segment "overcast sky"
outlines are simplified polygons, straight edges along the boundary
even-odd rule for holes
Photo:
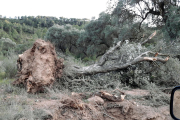
[[[109,0],[2,0],[1,2],[0,11],[0,15],[5,16],[8,18],[10,17],[21,16],[39,16],[37,15],[45,16],[49,16],[60,17],[62,16],[68,18],[86,18],[90,19],[94,16],[97,18],[100,12],[105,11],[107,7],[107,1]]]

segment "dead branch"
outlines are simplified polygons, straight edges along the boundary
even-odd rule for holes
[[[112,92],[118,91],[119,93],[120,94],[115,94],[113,93],[113,94],[106,91],[100,91],[92,93],[74,93],[73,91],[72,95],[77,98],[78,97],[82,98],[80,99],[85,99],[90,98],[94,96],[98,96],[102,98],[103,99],[107,99],[105,100],[116,102],[120,102],[124,100],[125,96],[126,96],[124,92],[123,92],[118,89],[116,89]]]
[[[116,50],[122,46],[122,42],[120,41],[119,41],[116,46],[109,49],[100,59],[97,64],[100,66],[103,66],[107,60],[110,54],[111,54]]]
[[[151,34],[148,38],[141,43],[141,45],[144,45],[146,43],[156,35],[156,30],[155,32]]]

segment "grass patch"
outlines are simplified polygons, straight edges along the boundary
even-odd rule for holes
[[[0,91],[0,120],[15,120],[24,119],[33,120],[33,114],[32,103],[28,102],[27,97],[28,99],[26,91],[23,89],[18,88],[13,86],[9,83],[7,83],[13,80],[11,79],[7,79],[9,80],[5,80],[1,81],[1,85],[4,84],[1,87],[3,91]]]
[[[0,108],[1,106],[0,113],[0,119],[5,120],[18,120],[22,118],[25,118],[29,120],[33,120],[33,112],[31,106],[27,101],[27,98],[26,97],[16,98],[14,97],[16,96],[9,96],[12,98],[8,98],[10,97],[5,95],[4,96],[0,96]]]
[[[2,61],[7,57],[4,56],[0,53],[0,61]]]
[[[3,79],[1,80],[0,81],[0,85],[4,85],[9,84],[15,80],[13,79]]]
[[[5,77],[5,72],[0,72],[0,81],[4,79]]]

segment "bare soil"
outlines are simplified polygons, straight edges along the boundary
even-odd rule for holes
[[[1,102],[4,103],[7,101],[14,99],[18,103],[22,103],[31,107],[33,111],[33,113],[43,111],[43,114],[39,115],[37,118],[41,120],[96,120],[172,120],[171,116],[170,118],[169,106],[152,107],[141,104],[150,93],[146,90],[134,89],[130,90],[123,90],[124,95],[126,95],[124,99],[118,102],[114,101],[111,101],[114,99],[108,99],[101,95],[89,93],[73,93],[75,92],[65,94],[60,92],[56,93],[39,93],[34,95],[32,94],[27,94],[26,96],[20,95],[6,94],[3,98]],[[134,96],[134,98],[130,99],[125,98],[127,97],[128,96]],[[135,97],[140,97],[145,99],[141,99],[135,100]],[[109,93],[110,97],[112,95],[111,92],[106,91],[107,95]],[[0,92],[2,95],[4,92],[3,88]],[[27,120],[25,115],[22,119]],[[22,99],[25,98],[27,99]]]
[[[163,106],[156,108],[148,106],[142,105],[140,104],[141,100],[140,102],[136,102],[133,100],[127,100],[126,97],[123,101],[119,102],[113,102],[106,99],[104,99],[98,96],[91,96],[90,98],[86,98],[86,99],[82,98],[82,94],[74,93],[73,94],[69,96],[65,94],[58,94],[56,95],[60,98],[55,100],[39,99],[34,103],[33,108],[36,109],[41,109],[45,110],[52,120],[80,120],[78,119],[85,120],[171,120],[171,118],[169,112],[169,106]],[[140,96],[150,94],[145,90],[141,90],[137,89],[139,90],[125,91],[124,92],[125,94],[132,95]],[[94,102],[91,101],[94,100]]]

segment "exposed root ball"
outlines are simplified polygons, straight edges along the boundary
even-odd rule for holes
[[[19,59],[17,61],[17,66],[18,70],[19,78],[12,83],[15,85],[24,84],[22,85],[26,86],[27,92],[35,93],[36,92],[43,90],[43,87],[46,86],[52,86],[56,78],[60,78],[62,75],[63,63],[63,59],[59,59],[57,58],[54,46],[49,42],[47,42],[43,40],[36,40],[32,48],[24,52],[23,54],[19,55]]]

